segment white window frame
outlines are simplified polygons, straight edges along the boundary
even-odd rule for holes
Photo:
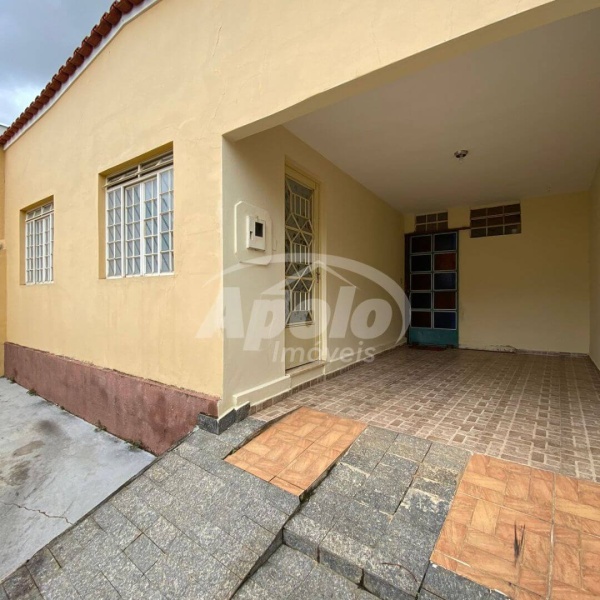
[[[173,275],[174,271],[174,246],[173,242],[174,208],[174,178],[173,155],[171,152],[107,178],[105,214],[105,251],[106,279]],[[139,215],[131,219],[137,205]],[[152,191],[149,197],[145,196],[148,189]]]
[[[25,215],[25,285],[31,285],[47,284],[53,282],[53,259],[54,237],[54,203],[52,201],[33,209],[27,211]]]

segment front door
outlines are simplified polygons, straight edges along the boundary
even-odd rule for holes
[[[292,170],[287,170],[285,180],[285,297],[286,301],[285,358],[286,369],[291,369],[320,359],[319,349],[318,310],[318,271],[315,267],[314,260],[317,252],[316,203],[317,186],[311,180]]]
[[[407,268],[409,296],[411,305],[411,317],[408,338],[410,344],[458,347],[458,231],[449,231],[429,234],[416,234],[407,236],[407,253],[408,259]]]

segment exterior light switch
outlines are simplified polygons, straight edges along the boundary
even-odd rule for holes
[[[247,239],[246,248],[264,252],[266,249],[266,221],[257,217],[247,216]]]

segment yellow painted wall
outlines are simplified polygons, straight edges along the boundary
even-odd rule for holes
[[[323,342],[327,364],[325,371],[335,370],[366,356],[364,352],[368,346],[377,352],[395,345],[400,339],[402,322],[400,310],[383,288],[363,275],[362,264],[375,268],[398,284],[402,283],[404,267],[403,217],[400,213],[374,195],[284,128],[279,127],[235,143],[226,144],[224,154],[224,263],[227,270],[223,285],[241,288],[244,320],[246,326],[250,322],[254,299],[280,298],[277,309],[283,317],[284,306],[282,297],[272,293],[273,289],[284,281],[284,263],[275,259],[267,266],[253,265],[243,270],[236,269],[240,264],[234,252],[234,205],[241,200],[266,210],[272,221],[273,256],[283,253],[285,240],[284,219],[284,182],[286,162],[296,167],[317,183],[319,208],[317,218],[322,258],[327,267],[323,270],[321,295],[334,312],[342,286],[358,286],[350,310],[354,311],[359,304],[371,298],[380,298],[395,306],[389,329],[379,337],[362,341],[348,327],[343,338],[332,339],[330,327]],[[283,334],[264,340],[257,351],[244,350],[244,339],[225,338],[225,362],[227,366],[224,395],[228,406],[268,398],[289,388],[292,379],[286,377],[283,350],[285,343]],[[357,261],[361,265],[347,265],[339,258]],[[347,360],[342,360],[342,350]]]
[[[219,293],[222,264],[222,134],[249,127],[254,131],[399,76],[405,71],[598,5],[598,0],[490,0],[483,10],[479,0],[432,0],[428,2],[365,0],[293,0],[288,2],[228,0],[218,3],[195,0],[162,0],[124,27],[51,108],[6,150],[7,335],[8,341],[218,396],[223,392],[223,345],[219,335],[209,340],[196,337],[197,329]],[[108,281],[99,278],[99,174],[172,142],[175,159],[175,276]],[[25,287],[20,282],[20,211],[51,195],[55,203],[55,282],[50,285]],[[424,60],[405,60],[418,55]]]
[[[588,353],[590,292],[589,271],[589,198],[587,192],[565,196],[555,196],[521,200],[523,234],[471,239],[469,230],[461,231],[459,243],[459,341],[461,346],[484,349],[515,349],[538,351]],[[449,227],[466,227],[469,223],[469,209],[461,207],[449,210]],[[407,230],[414,231],[414,216],[407,219]]]
[[[597,172],[590,192],[591,208],[590,230],[591,240],[591,268],[590,272],[591,276],[590,325],[590,356],[595,363],[600,369],[600,166]]]

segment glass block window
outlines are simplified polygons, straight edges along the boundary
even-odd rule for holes
[[[174,186],[173,157],[172,152],[110,177],[107,181],[106,212],[106,273],[108,278],[166,274],[174,272],[173,236]]]
[[[448,211],[444,212],[419,215],[416,216],[415,225],[415,232],[438,231],[448,230]]]
[[[53,281],[53,249],[54,227],[53,217],[54,211],[53,203],[51,202],[27,212],[25,222],[25,281],[26,285],[49,283]]]
[[[471,228],[471,237],[475,238],[515,234],[521,234],[521,208],[520,204],[511,204],[508,205],[484,208],[471,210],[470,226]]]

